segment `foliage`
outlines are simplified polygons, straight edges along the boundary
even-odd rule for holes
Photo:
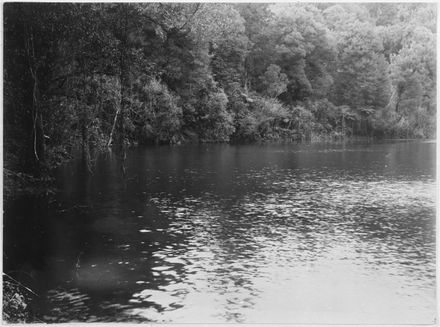
[[[252,4],[196,3],[7,3],[4,7],[4,94],[5,166],[12,171],[39,178],[41,174],[68,159],[77,148],[87,157],[105,147],[141,143],[172,144],[195,140],[206,142],[249,141],[282,139],[297,140],[354,135],[398,137],[433,137],[435,132],[436,86],[436,6],[428,3],[309,4],[303,3]]]
[[[3,306],[2,310],[3,316],[3,321],[10,323],[19,324],[35,322],[40,322],[33,313],[31,309],[31,303],[36,294],[30,289],[6,274],[3,274]]]
[[[131,106],[131,110],[128,121],[132,123],[131,131],[133,135],[132,138],[137,140],[141,143],[147,143],[151,142],[158,143],[177,143],[180,137],[180,133],[182,110],[178,105],[179,98],[171,92],[166,86],[158,80],[153,78],[144,82],[141,78],[134,83],[134,87],[136,96],[132,101]]]
[[[264,88],[263,94],[264,94],[270,97],[276,97],[283,93],[287,91],[287,85],[288,81],[287,74],[281,73],[281,69],[278,65],[271,64],[267,69],[263,76],[259,77]]]
[[[228,99],[225,93],[220,89],[205,96],[198,104],[199,122],[198,121],[199,134],[202,140],[209,142],[218,141],[222,142],[229,141],[230,136],[234,131],[232,115],[226,110]]]

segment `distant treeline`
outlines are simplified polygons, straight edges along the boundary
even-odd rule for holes
[[[21,172],[31,174],[58,165],[76,148],[82,148],[85,154],[104,147],[132,144],[177,144],[185,142],[213,142],[279,140],[314,140],[356,136],[401,137],[433,137],[435,130],[436,90],[436,5],[427,3],[310,4],[300,3],[290,4],[140,3],[5,3],[4,8],[4,150],[5,166],[12,175]]]

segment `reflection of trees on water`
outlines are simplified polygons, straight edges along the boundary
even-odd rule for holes
[[[344,264],[374,275],[374,269],[399,278],[404,276],[407,281],[427,288],[432,287],[435,274],[433,185],[429,169],[420,164],[412,180],[407,175],[411,165],[402,164],[401,147],[388,151],[387,146],[355,150],[348,145],[344,148],[306,148],[297,153],[285,147],[242,147],[239,152],[232,146],[215,147],[210,146],[171,148],[164,147],[137,151],[127,157],[127,176],[120,175],[117,159],[109,155],[96,159],[93,174],[80,175],[84,167],[67,166],[61,173],[64,206],[52,212],[42,207],[35,215],[48,216],[46,228],[48,235],[35,251],[43,253],[48,269],[44,271],[49,301],[41,304],[48,321],[76,319],[83,321],[175,321],[196,316],[195,311],[202,306],[200,321],[246,321],[267,299],[268,291],[274,283],[289,283],[284,279],[298,272],[299,280],[311,272],[318,281],[322,273],[334,263],[343,271]],[[69,311],[69,298],[77,304]],[[361,168],[364,161],[366,166],[379,168],[371,170]],[[51,251],[40,250],[43,245]],[[383,156],[384,151],[391,154],[387,157]]]

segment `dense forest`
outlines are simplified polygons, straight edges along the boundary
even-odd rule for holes
[[[41,173],[62,163],[76,150],[82,150],[86,158],[110,146],[116,149],[138,144],[179,144],[187,142],[227,142],[327,140],[355,136],[398,138],[432,138],[435,132],[436,90],[436,4],[385,3],[352,4],[316,3],[241,4],[223,3],[5,3],[4,8],[4,145],[5,179],[41,178]]]

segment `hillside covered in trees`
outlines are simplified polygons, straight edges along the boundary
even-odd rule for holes
[[[436,5],[423,3],[315,4],[297,3],[293,4],[137,3],[102,4],[70,3],[5,3],[4,8],[4,152],[6,174],[21,172],[35,176],[43,169],[56,166],[71,155],[74,149],[82,149],[86,155],[105,147],[138,144],[178,144],[188,142],[233,142],[271,140],[321,140],[352,136],[394,137],[398,138],[433,137],[435,132],[436,90]]]

